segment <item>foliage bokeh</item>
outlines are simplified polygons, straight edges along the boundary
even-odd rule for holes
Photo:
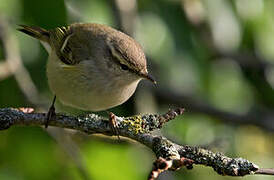
[[[179,104],[164,100],[157,94],[156,88],[161,89],[164,95],[166,89],[197,99],[222,112],[227,112],[238,115],[244,115],[252,112],[258,121],[266,114],[270,114],[268,121],[274,122],[273,110],[274,106],[274,31],[273,14],[274,2],[270,0],[165,0],[89,0],[49,0],[45,1],[29,0],[0,0],[0,23],[7,22],[8,32],[15,40],[14,46],[18,45],[20,57],[36,88],[39,99],[35,101],[27,97],[14,74],[4,78],[0,77],[0,107],[35,107],[40,111],[47,111],[52,97],[48,87],[45,73],[47,54],[39,42],[16,31],[16,24],[23,24],[40,26],[48,29],[77,22],[93,22],[106,24],[129,33],[142,44],[149,60],[149,68],[159,84],[155,87],[146,82],[141,82],[134,96],[126,103],[118,107],[111,109],[116,115],[124,116],[140,113],[153,112],[161,113]],[[116,138],[109,139],[100,135],[88,136],[75,132],[52,129],[50,134],[41,127],[14,127],[8,130],[0,132],[0,179],[90,179],[145,179],[151,169],[152,163],[155,157],[148,149],[134,142],[124,141],[118,142]],[[262,126],[250,125],[255,123],[227,123],[225,119],[205,110],[194,110],[186,105],[187,112],[181,117],[169,123],[161,132],[165,136],[186,144],[205,146],[233,157],[240,156],[250,160],[262,167],[273,167],[274,156],[273,131]],[[192,171],[183,170],[162,174],[161,179],[231,179],[231,177],[221,177],[208,168],[196,166]],[[86,113],[64,106],[57,102],[57,111],[73,114]],[[5,61],[5,54],[4,45],[0,43],[0,67]],[[267,179],[272,177],[248,176],[247,180]],[[61,135],[54,135],[54,131],[61,131]],[[64,136],[68,138],[59,139],[55,136]],[[105,111],[99,114],[106,115]]]

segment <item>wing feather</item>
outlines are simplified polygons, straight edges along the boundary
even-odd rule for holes
[[[73,65],[78,63],[78,61],[74,59],[72,53],[73,53],[72,50],[73,45],[70,39],[74,35],[69,26],[65,27],[59,27],[52,30],[50,30],[50,41],[52,45],[55,49],[55,51],[60,60],[64,63],[68,65]]]

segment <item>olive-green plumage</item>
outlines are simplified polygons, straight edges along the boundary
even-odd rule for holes
[[[146,64],[146,58],[140,45],[133,39],[127,35],[110,27],[104,25],[89,23],[84,24],[75,24],[65,27],[59,27],[51,30],[47,30],[37,27],[22,25],[19,30],[35,38],[39,39],[49,52],[49,59],[47,67],[47,73],[49,84],[51,89],[63,103],[82,109],[95,111],[107,109],[119,105],[128,99],[134,92],[139,81],[144,78],[155,82],[148,74]]]

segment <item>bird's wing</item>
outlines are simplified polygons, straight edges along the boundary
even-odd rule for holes
[[[77,56],[77,49],[81,49],[81,48],[80,44],[83,42],[78,42],[77,39],[77,32],[73,32],[69,25],[66,27],[59,27],[49,31],[50,33],[50,42],[52,47],[54,48],[57,55],[62,62],[68,65],[74,65],[79,63],[82,59]],[[81,41],[81,40],[82,39],[78,40]]]

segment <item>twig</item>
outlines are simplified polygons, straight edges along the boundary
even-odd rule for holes
[[[274,168],[267,168],[269,169],[266,168],[264,169],[259,169],[254,173],[257,174],[271,175],[274,175]]]
[[[41,104],[39,99],[40,99],[38,91],[31,78],[30,75],[24,66],[21,59],[18,47],[18,43],[17,40],[12,33],[10,33],[9,25],[4,18],[0,17],[0,41],[2,42],[4,51],[5,61],[4,63],[1,63],[0,70],[0,80],[4,79],[12,75],[14,75],[15,79],[17,82],[20,88],[27,99],[28,101],[34,105]]]
[[[253,163],[241,158],[229,158],[221,153],[217,153],[198,147],[177,144],[169,140],[162,136],[153,135],[151,132],[162,127],[163,124],[183,113],[183,109],[179,109],[175,110],[170,110],[167,114],[163,115],[152,114],[131,116],[129,117],[120,117],[116,116],[117,123],[117,127],[119,131],[119,135],[133,139],[145,145],[154,152],[158,160],[156,160],[151,174],[155,175],[148,177],[156,179],[158,175],[165,170],[177,170],[186,165],[190,169],[192,168],[192,164],[199,164],[212,167],[216,172],[222,175],[235,176],[242,176],[252,174],[269,174],[271,173],[261,169]],[[103,117],[94,114],[90,114],[83,116],[70,116],[59,114],[57,114],[55,118],[50,121],[49,125],[64,128],[68,128],[78,130],[88,134],[101,133],[109,136],[114,135],[107,119]],[[19,109],[5,108],[0,110],[0,130],[8,129],[10,127],[14,125],[34,125],[43,126],[46,120],[46,113],[34,113],[27,108]],[[158,172],[156,176],[154,172]],[[168,120],[163,120],[164,117]]]
[[[161,173],[165,171],[170,170],[174,171],[181,168],[181,167],[185,166],[189,169],[193,169],[192,168],[193,161],[189,159],[183,157],[180,159],[167,160],[161,157],[159,157],[153,164],[153,168],[150,174],[149,175],[148,180],[153,180],[157,178],[160,174]]]
[[[227,123],[240,124],[253,124],[268,130],[270,131],[274,131],[274,112],[267,111],[265,112],[258,111],[258,112],[253,111],[245,114],[241,115],[235,113],[224,111],[218,108],[214,107],[205,101],[201,99],[197,99],[191,98],[194,96],[187,95],[180,93],[176,92],[165,87],[159,88],[150,89],[156,97],[158,102],[165,104],[173,104],[177,106],[182,106],[192,110],[190,111],[209,115],[223,121]],[[117,0],[113,1],[110,1],[113,12],[115,15],[115,20],[118,25],[119,29],[123,29],[127,33],[132,35],[132,31],[126,31],[133,28],[138,16],[138,11],[137,13],[136,8],[128,9],[128,13],[132,13],[132,16],[126,16],[124,11],[121,8],[121,4],[125,0]],[[202,34],[205,29],[200,21],[199,17],[196,17],[197,21],[197,24],[193,27],[201,30],[200,34],[202,39],[206,41]],[[196,4],[191,4],[191,2],[187,1],[182,2],[186,5],[198,5]],[[231,58],[237,57],[240,62],[241,56],[237,55]],[[205,44],[213,44],[209,47],[214,49],[213,42]],[[152,64],[154,71],[157,66],[156,64]],[[264,67],[267,66],[263,64],[256,68]],[[124,17],[126,17],[130,20],[126,21],[125,22]],[[214,56],[224,56],[222,53]],[[124,2],[125,7],[128,2]],[[151,57],[147,57],[148,59],[152,59]],[[153,61],[149,61],[147,62],[153,63]],[[208,41],[208,36],[206,36]],[[224,57],[229,57],[227,55]]]
[[[135,0],[127,1],[129,0],[113,0],[115,1],[110,1],[111,5],[112,6],[114,15],[119,28],[125,32],[130,35],[134,35],[134,31],[138,13],[137,10],[137,1]]]
[[[198,99],[193,98],[193,96],[183,94],[167,88],[159,87],[155,89],[151,88],[151,91],[153,91],[159,103],[172,104],[178,106],[183,106],[195,113],[200,113],[208,115],[218,119],[226,123],[237,124],[251,124],[256,125],[265,129],[269,131],[274,131],[274,112],[270,111],[259,111],[253,110],[245,114],[238,114],[231,112],[221,110],[218,108],[214,107],[205,101]]]
[[[14,75],[16,81],[17,81],[18,85],[28,101],[34,105],[43,104],[45,104],[40,100],[44,98],[38,93],[38,92],[36,87],[31,78],[29,73],[25,67],[24,67],[18,47],[18,42],[16,38],[10,31],[9,24],[5,19],[0,17],[0,44],[2,41],[2,45],[4,50],[4,55],[5,61],[2,63],[0,63],[0,81],[10,76]],[[85,163],[77,146],[70,138],[71,137],[66,136],[65,131],[60,132],[55,129],[48,129],[47,131],[60,145],[68,155],[74,161],[77,168],[79,172],[83,179],[92,179],[85,168]],[[25,109],[21,109],[22,111],[26,111],[27,114],[34,110],[27,108]]]
[[[82,156],[80,149],[76,142],[74,142],[70,135],[70,132],[66,131],[66,129],[63,129],[55,127],[51,127],[46,129],[47,133],[55,139],[58,144],[69,157],[71,158],[79,172],[79,175],[81,175],[81,179],[84,180],[91,180],[93,179],[89,173],[88,173],[86,164],[85,160]]]

